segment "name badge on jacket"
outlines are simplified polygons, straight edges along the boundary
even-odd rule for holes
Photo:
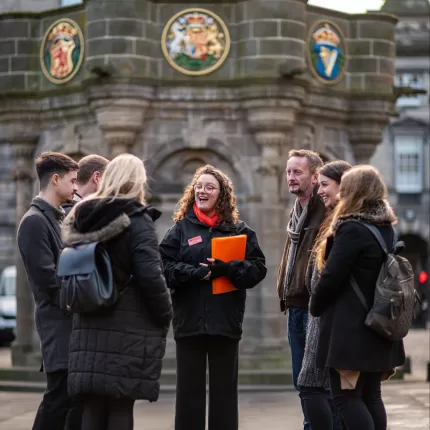
[[[188,240],[189,247],[190,246],[192,246],[202,242],[202,238],[201,236],[197,236],[195,237],[194,237]]]

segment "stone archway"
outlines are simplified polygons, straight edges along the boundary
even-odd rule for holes
[[[191,147],[182,139],[177,139],[161,146],[156,153],[149,155],[146,164],[147,169],[150,180],[150,187],[153,195],[168,194],[180,194],[183,190],[185,178],[191,179],[191,170],[196,170],[200,165],[211,164],[223,171],[231,178],[234,184],[237,195],[249,195],[252,191],[252,179],[251,181],[252,170],[243,164],[240,155],[232,148],[220,140],[209,138],[203,145],[197,148]],[[181,177],[181,181],[177,180]]]
[[[409,260],[416,273],[422,270],[429,270],[429,244],[424,238],[419,235],[408,233],[399,235],[399,240],[404,241],[406,246],[405,250],[400,254]]]

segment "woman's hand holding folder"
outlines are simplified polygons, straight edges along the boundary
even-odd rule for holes
[[[230,264],[219,259],[209,258],[207,259],[210,264],[209,266],[207,264],[201,263],[200,265],[205,267],[209,267],[210,270],[209,274],[203,279],[208,280],[212,280],[221,277],[229,277],[229,276],[231,272],[231,268]]]

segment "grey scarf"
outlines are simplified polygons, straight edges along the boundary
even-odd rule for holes
[[[303,209],[298,199],[296,199],[295,204],[293,208],[292,215],[287,227],[287,231],[290,237],[290,244],[289,248],[287,261],[286,266],[283,296],[283,299],[285,302],[287,293],[291,280],[299,242],[300,234],[308,214],[309,201]]]

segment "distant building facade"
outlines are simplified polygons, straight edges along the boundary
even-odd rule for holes
[[[407,1],[387,0],[381,11],[395,14],[399,19],[396,29],[396,67],[395,86],[419,90],[425,90],[426,94],[407,95],[400,97],[397,101],[398,116],[394,117],[384,134],[384,140],[370,161],[382,171],[389,187],[390,199],[395,206],[399,219],[397,228],[399,236],[406,244],[405,255],[413,265],[418,279],[421,272],[430,273],[430,145],[429,130],[430,112],[430,6],[428,0],[411,0]],[[428,282],[420,288],[428,297],[430,287]]]

